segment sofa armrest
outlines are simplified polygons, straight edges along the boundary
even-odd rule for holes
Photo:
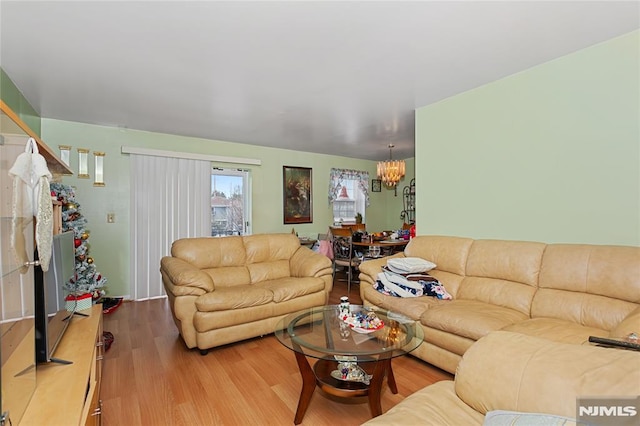
[[[577,397],[594,396],[603,397],[635,396],[640,394],[640,372],[637,352],[584,345],[561,343],[537,337],[506,331],[495,331],[481,338],[466,351],[457,369],[455,380],[455,393],[467,404],[483,414],[493,410],[505,410],[552,414],[574,418]]]
[[[315,252],[306,247],[302,246],[296,250],[296,251],[290,259],[290,272],[292,277],[319,277],[332,274],[332,262],[325,256]]]
[[[187,294],[194,295],[199,295],[214,291],[214,284],[212,279],[209,275],[182,259],[170,256],[166,256],[161,259],[161,266],[160,270],[164,280],[169,280],[172,286],[164,286],[175,295],[183,295]]]

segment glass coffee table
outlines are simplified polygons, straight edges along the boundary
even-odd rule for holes
[[[391,358],[404,355],[416,349],[423,342],[423,331],[421,326],[410,318],[390,311],[366,308],[359,305],[350,305],[348,309],[352,316],[362,316],[372,312],[385,324],[376,330],[353,328],[340,318],[341,312],[337,304],[306,309],[289,315],[280,320],[275,330],[276,337],[285,346],[293,351],[302,377],[303,384],[293,424],[300,424],[309,405],[316,386],[331,395],[339,397],[367,397],[373,418],[382,414],[380,399],[383,379],[386,375],[388,386],[395,395],[397,388],[391,365]],[[317,359],[312,368],[308,358]]]

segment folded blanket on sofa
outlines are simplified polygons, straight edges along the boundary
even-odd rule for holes
[[[394,274],[402,277],[408,280],[413,281],[420,281],[437,282],[437,279],[433,277],[426,272],[406,273],[400,273],[393,270],[387,266],[383,266],[382,268],[385,273],[390,274]]]
[[[440,283],[437,279],[429,276],[430,280],[418,280],[416,281],[408,279],[399,274],[392,273],[387,271],[379,273],[374,287],[378,292],[395,297],[414,297],[427,296],[436,297],[439,299],[450,300],[453,298]]]

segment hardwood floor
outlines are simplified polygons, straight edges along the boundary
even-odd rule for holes
[[[121,425],[292,425],[302,382],[293,353],[280,344],[273,334],[213,349],[204,357],[196,350],[188,350],[178,335],[166,298],[140,302],[126,302],[113,312],[104,316],[104,329],[113,333],[115,338],[110,350],[106,352],[101,391],[104,426]],[[341,402],[317,389],[301,425],[359,425],[370,418],[369,407],[365,398]],[[391,393],[385,383],[382,396],[382,410],[386,411],[410,394],[431,383],[453,377],[449,374],[411,356],[405,356],[394,359],[393,366],[399,393],[395,395]],[[346,291],[346,282],[336,281],[330,299],[335,304]],[[357,285],[351,289],[350,301],[360,303]]]

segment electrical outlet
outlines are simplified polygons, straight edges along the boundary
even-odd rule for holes
[[[107,223],[114,223],[115,221],[115,214],[113,213],[107,213]]]

